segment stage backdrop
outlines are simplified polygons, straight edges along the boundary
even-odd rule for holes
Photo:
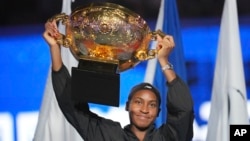
[[[50,57],[48,47],[42,37],[43,25],[28,25],[30,26],[12,27],[8,27],[0,28],[0,63],[1,67],[0,72],[0,141],[31,141],[33,137],[37,121],[38,113],[41,103],[44,91],[50,63]],[[205,141],[207,130],[207,124],[209,113],[212,85],[213,75],[214,71],[219,32],[219,22],[215,22],[207,18],[203,24],[196,21],[182,21],[182,33],[184,52],[187,68],[187,82],[191,89],[192,95],[194,99],[195,107],[194,140]],[[91,104],[91,109],[106,117],[119,121],[124,125],[128,123],[128,116],[124,109],[125,104],[128,92],[133,85],[143,81],[147,62],[143,62],[132,69],[121,73],[121,91],[120,108],[115,108]],[[250,96],[250,44],[250,24],[240,23],[240,32],[246,82],[247,86],[248,100]],[[248,101],[248,112],[249,114],[250,105]],[[154,23],[150,23],[153,29]],[[187,23],[193,23],[191,26]]]

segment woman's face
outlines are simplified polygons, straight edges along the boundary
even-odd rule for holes
[[[155,120],[158,114],[158,103],[156,95],[151,91],[149,90],[138,90],[133,96],[129,103],[128,108],[131,125],[141,130],[147,129]]]

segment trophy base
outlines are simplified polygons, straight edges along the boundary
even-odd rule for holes
[[[85,60],[79,60],[78,68],[74,67],[72,67],[72,98],[74,102],[85,102],[106,105],[118,107],[119,106],[120,92],[120,74],[116,72],[118,65],[116,64],[111,64],[100,62],[91,61]]]

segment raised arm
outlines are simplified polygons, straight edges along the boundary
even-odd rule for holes
[[[50,48],[51,57],[52,65],[52,82],[57,101],[61,110],[66,118],[73,126],[78,132],[84,140],[120,140],[118,139],[110,139],[110,136],[106,136],[115,134],[118,137],[120,137],[122,132],[120,124],[116,122],[102,118],[95,114],[90,111],[88,103],[76,103],[71,100],[71,77],[68,70],[65,66],[62,61],[61,50],[60,45],[56,42],[55,38],[57,37],[59,33],[57,27],[56,21],[48,21],[45,25],[45,30],[43,34],[44,39],[48,44]],[[105,131],[109,128],[114,128],[111,132]],[[101,135],[105,133],[105,139],[102,139]],[[83,89],[87,89],[84,86]]]
[[[193,123],[194,117],[193,106],[193,102],[190,91],[186,83],[179,77],[178,76],[171,67],[171,65],[168,61],[169,56],[171,52],[175,45],[174,41],[172,36],[167,35],[163,38],[162,39],[159,35],[158,38],[158,43],[157,47],[158,51],[158,60],[163,70],[163,72],[167,80],[168,87],[167,102],[167,119],[166,124],[164,124],[161,128],[161,130],[166,138],[170,140],[189,141],[191,141],[193,136]]]
[[[164,68],[163,72],[168,82],[170,82],[176,78],[176,75],[174,71],[172,70],[174,69],[168,68],[172,66],[171,65],[168,59],[171,52],[175,45],[174,41],[172,36],[168,35],[167,35],[163,38],[162,39],[159,35],[157,38],[158,43],[156,49],[157,47],[158,52],[157,57],[160,64],[162,68],[163,70]]]
[[[62,66],[63,63],[62,62],[60,47],[60,45],[56,42],[55,37],[58,36],[59,32],[58,31],[57,25],[55,21],[49,22],[51,21],[47,21],[45,24],[45,30],[43,34],[43,36],[45,40],[48,44],[50,48],[51,57],[52,65],[52,70],[55,71],[59,71]]]

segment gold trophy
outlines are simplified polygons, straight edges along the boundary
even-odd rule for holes
[[[114,106],[119,106],[120,74],[119,73],[134,67],[139,63],[156,57],[157,51],[154,49],[148,49],[150,41],[155,40],[157,35],[164,36],[166,35],[159,30],[152,32],[146,22],[141,16],[126,8],[120,5],[104,2],[106,3],[93,3],[87,6],[78,7],[69,15],[62,13],[54,16],[49,20],[55,20],[65,25],[65,34],[61,34],[55,38],[59,44],[70,49],[71,52],[79,62],[78,67],[72,67],[72,98],[77,102],[89,102]]]

